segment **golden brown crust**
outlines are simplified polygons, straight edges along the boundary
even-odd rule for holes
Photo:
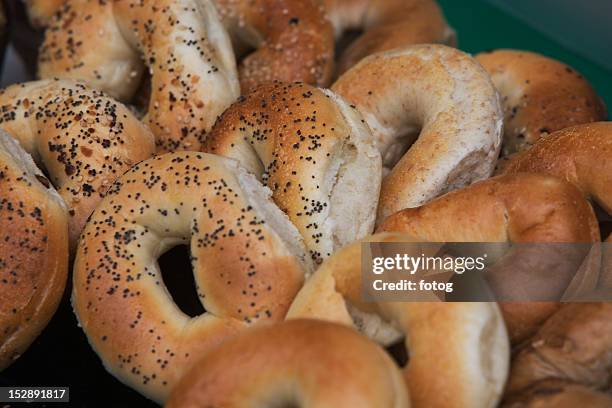
[[[580,385],[592,391],[606,390],[610,383],[610,368],[612,361],[610,350],[612,343],[612,304],[608,302],[601,303],[572,303],[563,305],[561,309],[545,322],[528,344],[522,348],[514,358],[507,390],[509,400],[529,392],[533,388],[537,388],[539,384],[554,381]],[[612,400],[609,396],[607,402]],[[597,401],[602,397],[596,397]]]
[[[26,151],[47,170],[53,183],[68,206],[70,218],[69,227],[71,248],[75,247],[80,233],[88,217],[116,178],[122,174],[134,164],[151,156],[154,152],[154,141],[150,131],[124,106],[100,92],[89,89],[81,84],[70,81],[44,80],[10,86],[0,92],[0,127],[18,140]]]
[[[511,157],[504,169],[504,173],[509,174],[521,172],[528,172],[550,174],[564,179],[576,185],[586,196],[599,204],[606,211],[612,215],[612,122],[598,122],[575,126],[558,131],[543,137],[528,150]]]
[[[350,407],[359,408],[379,407],[384,408],[406,408],[410,406],[407,390],[402,381],[399,370],[382,349],[350,329],[326,322],[311,320],[294,320],[268,327],[251,329],[228,340],[200,360],[183,378],[174,390],[166,408],[213,407],[235,408],[258,405],[275,406]]]
[[[68,270],[68,222],[65,206],[47,179],[38,171],[30,158],[9,135],[0,130],[0,372],[21,355],[44,328],[55,312],[64,291]]]
[[[434,0],[325,0],[324,3],[327,14],[335,29],[336,37],[340,38],[345,31],[352,30],[364,30],[363,34],[358,38],[344,51],[340,57],[337,70],[339,76],[367,56],[377,53],[416,44],[442,43],[449,45],[455,45],[456,41],[455,33],[448,25],[440,8]]]
[[[416,45],[373,55],[363,60],[339,78],[332,89],[360,110],[372,131],[374,138],[383,158],[383,163],[390,171],[383,181],[381,192],[377,223],[381,222],[388,216],[404,208],[418,206],[439,195],[490,176],[498,156],[501,138],[503,116],[497,93],[488,75],[472,57],[456,49],[441,45]]]
[[[410,392],[412,406],[420,408],[439,407],[494,407],[501,396],[509,366],[509,347],[507,335],[499,309],[495,303],[389,302],[365,302],[362,297],[361,242],[358,241],[339,250],[320,267],[299,292],[287,315],[287,319],[310,318],[331,321],[354,327],[358,326],[352,317],[355,308],[361,311],[382,319],[405,336],[405,346],[410,359],[404,370],[404,376]],[[376,242],[415,242],[416,238],[405,234],[386,233],[369,236],[365,241]],[[361,322],[360,329],[380,341],[388,342],[381,334],[385,329],[378,319],[373,323]]]
[[[271,83],[260,87],[225,111],[211,132],[205,144],[204,151],[236,159],[272,190],[274,200],[297,227],[302,235],[314,261],[319,263],[336,249],[372,232],[381,178],[381,159],[371,141],[371,135],[358,112],[332,93],[304,84]]]
[[[216,119],[239,95],[239,86],[234,57],[230,41],[211,2],[195,0],[115,0],[102,2],[97,0],[68,0],[47,31],[39,56],[39,75],[43,78],[70,78],[83,80],[96,89],[100,89],[121,100],[129,100],[138,87],[145,64],[151,73],[151,95],[146,119],[156,138],[158,150],[162,152],[177,150],[199,150],[201,144]]]
[[[37,28],[44,27],[49,25],[53,16],[60,8],[65,1],[66,0],[25,0],[29,19],[32,25]]]
[[[332,27],[325,17],[322,7],[317,0],[214,0],[224,25],[229,31],[235,45],[239,48],[249,47],[257,49],[239,63],[239,75],[242,92],[247,93],[263,83],[275,80],[287,82],[302,82],[318,86],[328,86],[332,77],[334,62],[334,44]]]
[[[542,136],[567,127],[580,124],[605,120],[607,116],[604,103],[584,77],[572,68],[556,60],[531,52],[512,50],[498,50],[479,54],[475,57],[491,75],[493,81],[501,95],[505,113],[503,157],[527,149]]]
[[[172,387],[197,356],[251,323],[282,320],[303,279],[305,251],[294,253],[297,244],[290,243],[280,231],[282,213],[277,209],[272,214],[262,210],[267,197],[251,194],[258,183],[233,161],[205,153],[183,152],[158,156],[138,164],[118,180],[90,218],[78,247],[74,270],[73,307],[91,344],[103,360],[106,368],[124,382],[155,401],[163,401]],[[199,299],[208,313],[191,319],[179,310],[166,290],[156,261],[158,256],[177,243],[190,243],[192,265]],[[286,229],[292,224],[285,220]]]
[[[581,242],[586,243],[599,241],[597,222],[592,209],[575,187],[554,177],[536,174],[514,174],[494,177],[474,184],[466,188],[448,193],[420,207],[403,210],[387,218],[380,227],[379,231],[395,231],[404,232],[428,241],[439,242],[552,242],[565,243]]]
[[[378,230],[404,232],[424,240],[436,242],[456,242],[579,243],[597,242],[599,238],[599,229],[593,210],[576,187],[559,179],[549,176],[527,173],[494,177],[442,196],[421,207],[403,210],[386,219]],[[541,302],[531,303],[502,303],[502,309],[513,343],[520,341],[534,331],[558,307],[554,304]],[[558,270],[541,270],[542,276],[513,276],[513,280],[500,276],[500,287],[511,291],[516,286],[529,285],[530,289],[560,297],[578,268],[571,268],[574,253],[568,254],[573,256],[563,274]]]

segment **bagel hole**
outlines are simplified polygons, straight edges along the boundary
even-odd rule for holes
[[[287,399],[289,400],[283,400],[277,403],[273,403],[269,405],[266,405],[270,408],[301,408],[301,406],[298,402],[291,399]]]
[[[244,60],[251,54],[260,48],[265,45],[266,41],[260,32],[253,27],[248,25],[234,24],[234,28],[229,31],[232,46],[236,60],[237,66],[241,66]]]
[[[142,77],[140,84],[133,98],[129,107],[132,111],[139,119],[143,119],[147,112],[151,96],[152,90],[151,75],[149,71],[145,70]]]
[[[409,354],[407,349],[405,345],[404,339],[403,339],[390,345],[386,347],[386,350],[400,368],[405,368],[409,361]]]
[[[364,33],[363,29],[349,29],[344,31],[340,37],[336,42],[335,47],[335,56],[341,56],[352,43]]]
[[[243,42],[239,46],[235,47],[236,61],[238,66],[241,66],[244,60],[250,55],[254,52],[257,51],[257,47],[247,44]]]
[[[612,215],[607,213],[602,207],[595,202],[592,202],[593,207],[598,221],[599,221],[600,233],[602,241],[606,240],[612,233]]]
[[[188,245],[177,245],[164,253],[159,257],[158,262],[163,281],[174,302],[182,312],[191,317],[196,317],[206,312],[197,295],[197,291],[190,259],[190,251]]]
[[[421,132],[421,128],[411,127],[405,129],[401,132],[401,136],[397,137],[392,143],[388,145],[382,155],[383,165],[384,171],[390,172],[401,159],[408,151],[416,141]]]

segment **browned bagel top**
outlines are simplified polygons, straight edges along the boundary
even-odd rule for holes
[[[63,294],[68,271],[68,223],[66,206],[51,184],[36,167],[31,158],[10,135],[0,130],[0,372],[23,353],[52,317]]]
[[[271,189],[275,201],[297,227],[303,236],[314,261],[318,263],[342,246],[372,232],[382,175],[380,154],[375,150],[370,131],[358,111],[333,92],[300,83],[289,84],[276,82],[261,86],[235,103],[221,115],[205,143],[205,151],[237,160]]]
[[[275,80],[290,82],[302,82],[318,86],[327,86],[331,80],[334,63],[334,44],[332,27],[325,17],[322,7],[317,0],[214,0],[222,19],[224,26],[228,29],[238,53],[244,48],[252,48],[256,49],[239,63],[239,75],[242,92],[247,93],[263,83]]]
[[[510,158],[503,170],[507,174],[522,172],[544,173],[556,176],[575,184],[587,197],[591,198],[610,214],[612,214],[612,122],[596,122],[570,127],[543,137],[528,150]]]
[[[10,133],[22,146],[49,173],[51,182],[55,185],[68,207],[70,218],[70,241],[73,249],[87,219],[115,179],[136,163],[149,157],[154,153],[154,141],[150,130],[138,120],[128,108],[99,91],[93,90],[80,83],[63,80],[41,80],[9,86],[0,91],[0,128]]]
[[[39,53],[39,77],[44,78],[58,78],[78,79],[124,102],[130,101],[139,86],[144,69],[148,68],[151,75],[151,94],[145,119],[155,136],[158,150],[162,152],[178,150],[198,150],[215,120],[240,94],[235,60],[229,37],[223,27],[211,0],[111,0],[107,1],[89,0],[67,0],[45,34],[45,39]]]
[[[380,227],[380,231],[401,231],[423,239],[435,242],[555,242],[559,243],[588,242],[599,242],[599,229],[592,208],[584,199],[579,190],[572,185],[554,177],[536,174],[522,174],[498,176],[446,194],[420,207],[403,210],[387,218]]]
[[[341,40],[344,33],[352,31],[363,31],[341,54],[338,63],[337,72],[339,76],[367,56],[377,53],[416,44],[441,43],[449,45],[455,45],[456,41],[455,33],[446,21],[442,11],[435,0],[324,0],[325,10],[334,28],[337,39]]]
[[[563,63],[536,53],[516,50],[497,50],[479,54],[475,57],[490,74],[495,85],[501,95],[505,113],[503,154],[508,155],[526,149],[542,136],[567,127],[606,119],[606,108],[602,100],[584,77],[574,69]]]
[[[407,391],[398,369],[388,355],[378,346],[351,329],[331,323],[314,320],[294,320],[271,326],[251,329],[228,340],[202,358],[184,377],[174,390],[166,407],[241,407],[258,405],[271,406],[382,408],[408,408],[410,404]]]

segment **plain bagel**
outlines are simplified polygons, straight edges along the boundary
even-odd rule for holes
[[[612,214],[612,122],[597,122],[570,127],[542,137],[529,149],[510,158],[504,168],[504,174],[513,174],[521,172],[527,172],[549,174],[562,178],[574,184],[590,199],[594,201],[609,214]]]
[[[243,50],[256,49],[239,62],[239,75],[242,92],[247,93],[263,83],[275,80],[290,82],[302,82],[319,86],[328,86],[331,80],[334,64],[334,44],[332,27],[325,17],[323,10],[318,0],[214,0],[224,25],[230,34],[236,51],[241,55]]]
[[[612,159],[612,122],[596,122],[574,126],[554,132],[539,139],[530,149],[514,155],[506,162],[503,170],[505,174],[512,174],[522,172],[527,172],[549,174],[566,180],[576,185],[586,197],[601,207],[608,217],[612,215]],[[609,243],[612,242],[612,234],[607,238],[608,244],[603,244],[603,264],[599,284],[605,287],[612,287],[612,247]]]
[[[357,241],[340,250],[324,262],[297,295],[287,316],[288,319],[307,318],[331,321],[353,327],[382,343],[388,345],[404,337],[409,360],[403,371],[410,392],[411,404],[414,408],[495,407],[500,398],[507,376],[509,361],[509,344],[502,317],[496,303],[434,302],[366,302],[362,300],[361,279],[361,242]],[[384,233],[367,237],[368,242],[415,242],[414,238],[404,234]]]
[[[382,154],[384,167],[393,168],[383,181],[378,214],[378,222],[401,209],[421,205],[439,195],[491,176],[500,148],[503,117],[497,93],[488,75],[472,57],[458,50],[441,45],[419,45],[373,55],[363,60],[340,77],[331,88],[360,111],[373,132],[377,146]]]
[[[68,274],[68,220],[66,207],[62,199],[38,169],[31,158],[12,137],[0,130],[0,372],[24,352],[45,327],[55,312],[63,294]]]
[[[498,242],[521,243],[590,243],[599,241],[599,228],[592,208],[576,187],[555,177],[536,174],[516,174],[496,177],[476,183],[468,187],[444,195],[420,207],[403,210],[387,218],[380,227],[379,231],[397,231],[407,233],[422,240],[434,242]],[[540,275],[535,275],[527,269],[520,273],[491,277],[501,290],[532,290],[535,297],[539,294],[554,295],[550,298],[560,298],[578,270],[569,263],[567,269],[554,268],[539,270]],[[530,335],[560,306],[556,302],[509,302],[500,304],[512,342],[516,343]]]
[[[398,368],[384,350],[349,328],[327,322],[311,320],[294,320],[271,326],[251,329],[226,341],[197,362],[174,389],[166,408],[206,407],[248,407],[252,406],[313,408],[320,407],[383,408],[409,408],[410,404],[407,391]]]
[[[74,269],[73,306],[81,326],[107,369],[121,381],[157,402],[163,402],[173,387],[195,358],[228,337],[252,324],[282,320],[311,265],[299,233],[286,217],[269,199],[270,192],[233,160],[198,152],[181,152],[158,156],[138,164],[118,180],[90,218],[79,242]],[[189,244],[198,297],[207,312],[191,319],[175,305],[162,280],[156,258],[177,244]]]
[[[146,65],[151,75],[151,92],[146,119],[155,136],[159,151],[197,150],[216,119],[240,94],[236,65],[230,39],[222,25],[211,0],[155,0],[150,1],[130,0],[67,0],[47,31],[39,56],[39,77],[44,78],[67,78],[83,80],[95,89],[99,89],[122,101],[129,101],[138,88]]]
[[[154,154],[154,140],[150,130],[139,121],[127,107],[115,101],[101,92],[92,90],[80,83],[58,80],[43,80],[10,86],[0,92],[0,127],[19,141],[21,145],[48,173],[52,182],[68,206],[70,243],[73,248],[88,217],[116,178],[122,174],[134,164]]]
[[[502,405],[502,408],[547,408],[551,407],[560,408],[573,408],[581,406],[591,408],[609,408],[612,404],[612,395],[603,391],[596,390],[584,385],[561,380],[546,380],[535,384],[520,395],[512,397],[507,402]]]
[[[567,127],[585,123],[600,121],[607,118],[605,105],[585,78],[574,69],[556,60],[531,52],[512,50],[496,50],[479,54],[475,57],[490,74],[493,82],[501,95],[505,118],[504,127],[503,157],[528,148],[542,136]]]
[[[339,58],[337,72],[342,74],[364,58],[372,54],[416,44],[441,43],[449,45],[456,45],[456,34],[448,25],[440,8],[435,0],[324,0],[326,13],[334,28],[336,39],[341,41],[344,34],[353,30],[360,30],[364,32],[344,50]]]
[[[372,142],[371,134],[359,113],[334,93],[304,84],[274,83],[262,86],[238,101],[221,116],[206,141],[205,151],[235,159],[261,180],[272,190],[274,200],[296,226],[302,235],[314,261],[318,263],[344,245],[372,232],[381,180],[381,159]]]
[[[582,395],[579,405],[591,407],[610,406],[612,396],[603,394],[609,390],[611,375],[612,356],[610,352],[612,345],[612,304],[608,302],[598,303],[572,303],[566,304],[546,322],[513,359],[511,372],[506,392],[508,401],[520,401],[532,396],[532,391],[552,382],[567,383],[565,392],[557,395],[557,404],[547,406],[570,406],[566,399],[577,401],[575,394]],[[509,407],[534,406],[539,405],[516,405],[508,404]],[[593,404],[583,405],[592,400]],[[556,394],[549,392],[549,396]]]

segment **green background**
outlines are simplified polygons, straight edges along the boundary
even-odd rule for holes
[[[481,51],[499,48],[510,48],[534,51],[562,61],[576,69],[587,78],[607,104],[609,115],[612,108],[612,73],[597,64],[592,62],[564,47],[517,19],[507,14],[490,4],[480,0],[438,0],[448,21],[457,33],[459,48],[467,52],[475,54]]]

